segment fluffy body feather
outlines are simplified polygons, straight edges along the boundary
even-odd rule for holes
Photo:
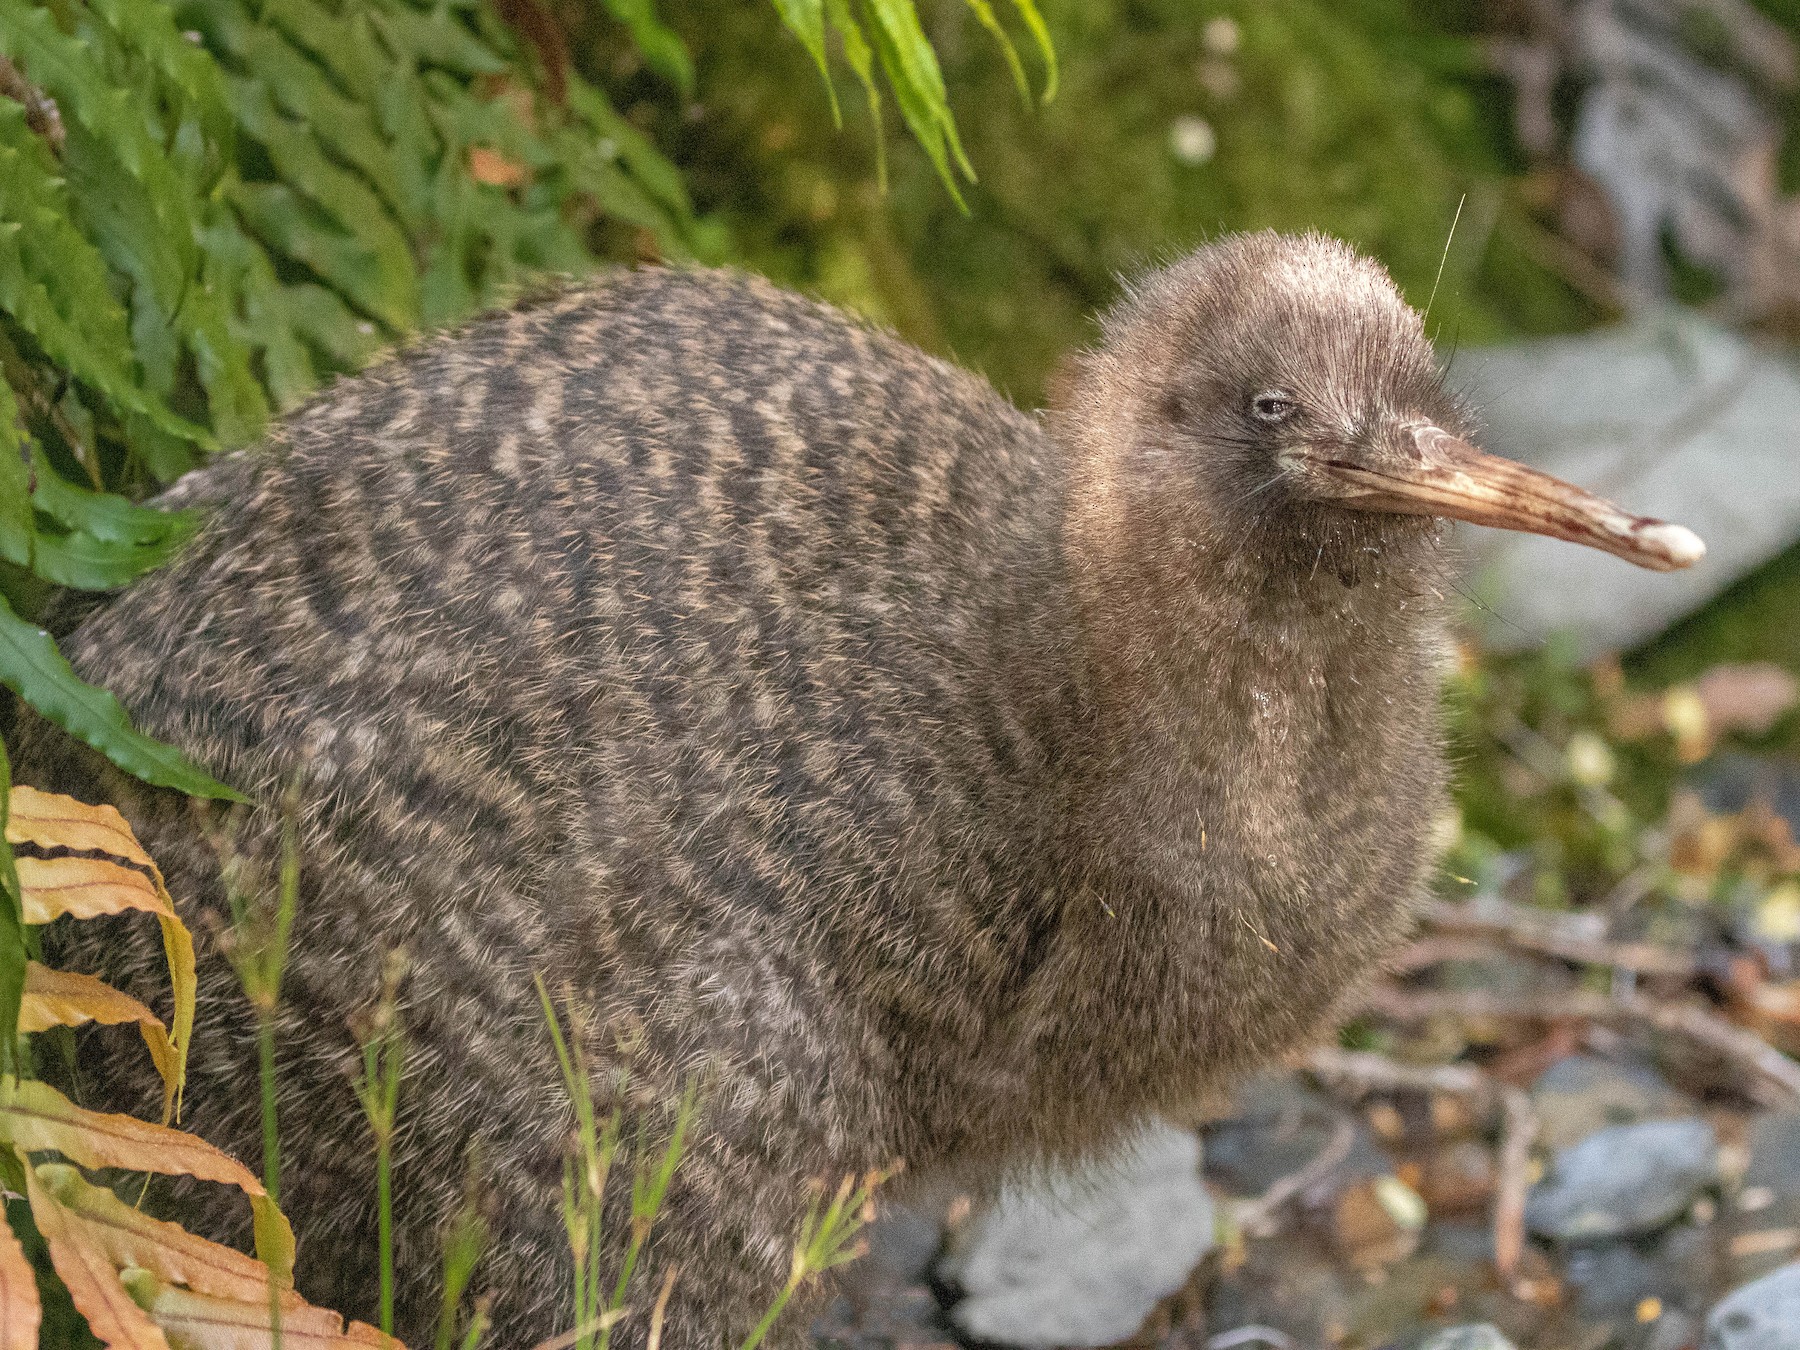
[[[639,271],[490,316],[339,385],[283,421],[266,446],[191,476],[174,493],[212,516],[184,558],[86,616],[65,645],[78,670],[116,690],[137,721],[265,802],[302,783],[303,889],[280,1031],[286,1203],[301,1237],[301,1289],[365,1319],[374,1311],[373,1162],[349,1081],[357,1066],[348,1021],[375,998],[384,951],[411,951],[402,1007],[411,1051],[397,1149],[402,1331],[419,1343],[436,1309],[437,1226],[459,1201],[471,1145],[485,1181],[494,1236],[478,1285],[494,1290],[499,1345],[526,1345],[566,1321],[560,1161],[571,1118],[530,981],[535,971],[581,1006],[596,1083],[645,1110],[703,1082],[703,1118],[640,1284],[680,1261],[665,1346],[734,1346],[783,1279],[805,1179],[890,1163],[971,1173],[1098,1150],[1149,1113],[1184,1114],[1234,1074],[1308,1037],[1404,926],[1440,797],[1433,525],[1277,502],[1184,403],[1286,360],[1360,417],[1363,401],[1442,403],[1418,321],[1377,268],[1333,242],[1257,236],[1220,242],[1127,299],[1049,422],[1019,412],[977,379],[816,304],[739,275]],[[223,909],[217,862],[187,802],[133,783],[40,725],[20,745],[20,779],[121,805],[191,911]],[[245,1157],[258,1149],[251,1023],[215,941],[205,941],[189,1123]],[[67,953],[144,995],[161,987],[155,934],[118,924]],[[82,1060],[88,1096],[152,1102],[155,1086],[106,1050]],[[272,867],[280,828],[271,809],[248,821],[239,847]]]

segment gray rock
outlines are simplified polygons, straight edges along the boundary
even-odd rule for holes
[[[1573,1307],[1588,1319],[1630,1318],[1645,1299],[1655,1299],[1664,1309],[1703,1308],[1717,1288],[1715,1255],[1709,1231],[1680,1223],[1653,1238],[1577,1245],[1568,1252],[1562,1275],[1573,1293]]]
[[[1761,1114],[1753,1119],[1748,1133],[1749,1163],[1743,1180],[1745,1188],[1764,1187],[1780,1198],[1800,1197],[1800,1110],[1788,1108]]]
[[[891,1201],[883,1204],[876,1220],[865,1233],[867,1251],[853,1268],[878,1272],[893,1284],[909,1284],[925,1279],[942,1242],[942,1226],[930,1215]]]
[[[1621,1063],[1591,1055],[1569,1055],[1551,1064],[1531,1087],[1531,1098],[1540,1122],[1540,1143],[1552,1150],[1567,1148],[1603,1128],[1683,1113],[1692,1109],[1657,1073],[1643,1066]]]
[[[918,1209],[889,1200],[882,1202],[876,1221],[865,1230],[866,1254],[839,1270],[839,1297],[812,1328],[813,1340],[836,1346],[887,1346],[903,1342],[918,1345],[948,1342],[951,1331],[927,1282],[942,1239],[942,1228],[928,1203]]]
[[[1710,552],[1700,566],[1667,576],[1644,572],[1603,554],[1534,536],[1470,529],[1464,536],[1476,568],[1475,591],[1496,613],[1484,617],[1487,641],[1503,649],[1537,645],[1552,632],[1565,631],[1585,655],[1635,644],[1658,632],[1800,537],[1800,476],[1792,472],[1793,427],[1800,424],[1800,371],[1787,359],[1692,314],[1669,309],[1599,332],[1458,353],[1451,380],[1470,394],[1488,419],[1485,448],[1521,459],[1616,499],[1632,511],[1677,520],[1699,532]]]
[[[1636,1350],[1689,1350],[1699,1342],[1703,1331],[1698,1318],[1678,1309],[1667,1309],[1647,1330]]]
[[[1266,1072],[1246,1080],[1233,1094],[1228,1115],[1205,1127],[1205,1170],[1207,1178],[1232,1196],[1253,1197],[1308,1165],[1347,1122],[1354,1131],[1351,1151],[1329,1177],[1321,1178],[1320,1191],[1328,1194],[1348,1183],[1391,1173],[1394,1165],[1380,1151],[1359,1118],[1346,1113],[1336,1102],[1299,1081],[1292,1073]]]
[[[1515,1350],[1514,1344],[1490,1323],[1475,1323],[1443,1328],[1418,1345],[1417,1350]]]
[[[1031,1188],[1007,1185],[997,1203],[956,1235],[938,1270],[967,1292],[949,1314],[958,1327],[975,1339],[1023,1347],[1110,1345],[1133,1334],[1159,1301],[1179,1288],[1214,1242],[1214,1209],[1199,1175],[1200,1145],[1195,1134],[1158,1124],[1145,1130],[1115,1161],[1075,1176],[1049,1179]]]
[[[1321,1245],[1301,1235],[1284,1234],[1274,1240],[1249,1242],[1243,1265],[1222,1271],[1206,1306],[1207,1327],[1219,1340],[1240,1350],[1280,1350],[1285,1346],[1311,1348],[1342,1343],[1356,1317],[1356,1298],[1366,1286],[1363,1280]],[[1267,1329],[1286,1339],[1261,1338],[1250,1340],[1250,1328]]]
[[[1705,1350],[1800,1350],[1800,1264],[1791,1264],[1732,1292],[1714,1308],[1707,1321]]]
[[[1711,1127],[1702,1121],[1683,1118],[1607,1128],[1556,1154],[1549,1175],[1530,1193],[1525,1220],[1532,1233],[1566,1242],[1596,1240],[1651,1232],[1681,1215],[1699,1192],[1717,1178],[1717,1142]]]

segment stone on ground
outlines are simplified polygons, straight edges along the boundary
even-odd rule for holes
[[[1515,1350],[1515,1346],[1490,1323],[1475,1323],[1446,1328],[1437,1332],[1419,1345],[1418,1350]]]
[[[991,1209],[975,1218],[957,1235],[939,1271],[967,1292],[950,1316],[965,1334],[982,1341],[1025,1347],[1111,1345],[1135,1333],[1158,1302],[1178,1289],[1212,1245],[1215,1213],[1199,1173],[1200,1145],[1195,1134],[1159,1124],[1145,1129],[1118,1158],[1074,1176],[1053,1178],[1032,1186],[1008,1186]]]
[[[1800,1350],[1800,1263],[1788,1265],[1732,1292],[1714,1308],[1707,1322],[1705,1350]]]
[[[1683,1214],[1699,1193],[1717,1179],[1717,1140],[1710,1125],[1694,1119],[1652,1121],[1604,1129],[1557,1153],[1548,1176],[1531,1193],[1526,1210],[1526,1224],[1534,1234],[1564,1242],[1590,1241],[1652,1232]]]

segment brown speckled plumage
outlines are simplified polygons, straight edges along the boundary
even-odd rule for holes
[[[354,1097],[349,1017],[373,1001],[386,949],[411,949],[403,1006],[411,1050],[397,1165],[403,1331],[419,1343],[436,1307],[437,1225],[459,1200],[471,1140],[490,1188],[495,1239],[477,1286],[495,1290],[500,1346],[526,1345],[567,1320],[559,1161],[570,1119],[530,980],[534,971],[581,1000],[600,1082],[625,1068],[641,1101],[667,1101],[700,1074],[705,1114],[642,1280],[681,1262],[664,1342],[674,1350],[735,1344],[784,1277],[804,1179],[904,1159],[914,1175],[1084,1153],[1151,1112],[1184,1113],[1231,1075],[1307,1037],[1403,927],[1438,804],[1436,527],[1420,518],[1354,513],[1290,498],[1240,404],[1272,382],[1299,389],[1346,442],[1414,414],[1456,426],[1418,322],[1377,267],[1329,240],[1227,239],[1142,284],[1110,317],[1104,347],[1075,363],[1064,408],[1044,421],[1016,410],[979,380],[821,306],[740,275],[639,271],[490,316],[330,390],[284,421],[265,447],[185,479],[176,496],[211,506],[213,522],[181,560],[90,614],[65,644],[78,669],[115,689],[140,723],[267,802],[296,774],[304,780],[304,884],[281,1032],[287,1204],[302,1239],[302,1290],[366,1318],[373,1312],[373,1168]],[[122,806],[190,909],[220,908],[217,864],[183,800],[136,785],[39,727],[20,744],[20,778]],[[208,941],[188,1120],[208,1138],[255,1157],[254,1056],[234,979]],[[159,988],[155,935],[117,923],[70,956],[143,992]],[[153,1093],[119,1053],[84,1058],[89,1096]],[[278,826],[267,810],[242,846],[271,858]]]

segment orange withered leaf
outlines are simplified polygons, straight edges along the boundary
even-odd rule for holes
[[[8,1226],[0,1220],[0,1350],[36,1350],[41,1319],[41,1309],[34,1275],[21,1244]]]
[[[480,146],[472,146],[468,152],[468,173],[478,183],[510,189],[530,182],[531,174],[527,167],[494,150]]]
[[[135,910],[172,916],[172,912],[152,881],[142,873],[106,859],[63,857],[47,859],[20,856],[16,861],[25,923],[42,926],[65,914],[83,919]]]
[[[53,1026],[76,1026],[92,1021],[108,1025],[137,1024],[165,1087],[165,1124],[171,1112],[173,1099],[179,1085],[180,1067],[177,1053],[161,1020],[141,1002],[90,975],[55,970],[28,961],[19,1022],[20,1033],[35,1033]]]
[[[236,1250],[189,1233],[178,1225],[158,1220],[121,1201],[112,1191],[87,1183],[76,1169],[65,1164],[45,1163],[36,1168],[37,1181],[64,1208],[65,1220],[91,1248],[104,1251],[116,1269],[135,1268],[149,1271],[163,1281],[180,1284],[200,1292],[243,1301],[267,1303],[269,1271],[263,1263]],[[299,1303],[298,1296],[284,1291],[283,1300]]]
[[[114,807],[89,805],[73,798],[18,785],[11,790],[6,832],[9,842],[47,849],[65,848],[105,852],[136,866],[130,867],[104,859],[65,857],[49,859],[22,857],[17,860],[24,919],[27,924],[44,924],[65,913],[82,919],[134,910],[155,913],[160,921],[174,999],[174,1013],[165,1044],[155,1042],[146,1026],[145,1036],[168,1089],[164,1119],[177,1114],[194,1014],[196,994],[195,958],[191,935],[179,919],[159,869],[140,844],[123,816]]]
[[[124,1115],[93,1112],[79,1107],[45,1083],[0,1076],[0,1137],[24,1152],[57,1151],[84,1168],[116,1167],[130,1170],[185,1175],[236,1186],[251,1198],[258,1252],[284,1282],[290,1279],[295,1245],[290,1225],[267,1196],[261,1181],[233,1158],[196,1136]]]
[[[261,1181],[238,1161],[195,1136],[123,1115],[92,1112],[79,1107],[46,1083],[0,1076],[0,1136],[27,1152],[55,1150],[86,1168],[110,1167],[184,1175],[234,1185],[253,1197],[265,1194]]]
[[[28,843],[45,849],[62,848],[105,852],[154,870],[154,863],[140,845],[125,818],[112,806],[87,804],[67,796],[43,792],[25,785],[13,786],[5,833],[8,842],[16,845]]]
[[[35,1222],[48,1247],[53,1266],[93,1334],[112,1350],[169,1350],[168,1341],[161,1330],[127,1292],[106,1252],[87,1243],[84,1234],[31,1170],[26,1171],[28,1197]]]
[[[139,1001],[90,975],[50,969],[33,960],[27,963],[19,1030],[23,1033],[39,1032],[54,1026],[78,1026],[90,1021],[113,1025],[130,1022],[162,1024],[152,1011]]]
[[[150,1317],[181,1345],[196,1350],[267,1350],[272,1345],[271,1310],[266,1299],[259,1302],[232,1300],[160,1283],[146,1272],[134,1271],[127,1277],[134,1293],[146,1303]],[[353,1322],[347,1330],[340,1315],[296,1299],[281,1308],[280,1334],[283,1346],[303,1350],[405,1350],[401,1343],[364,1324]]]

